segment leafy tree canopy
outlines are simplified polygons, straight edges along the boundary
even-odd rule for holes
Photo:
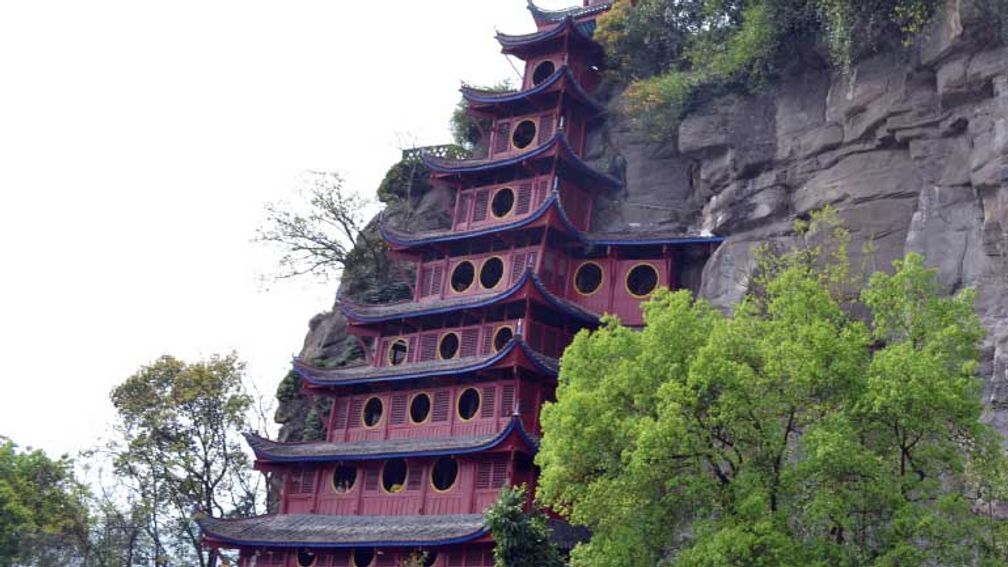
[[[564,355],[556,402],[543,408],[538,500],[593,530],[592,541],[573,550],[573,566],[683,565],[991,565],[1008,563],[1008,533],[984,514],[983,502],[1006,495],[1006,468],[998,434],[981,422],[978,348],[983,332],[973,307],[974,291],[965,290],[953,297],[942,296],[933,274],[916,254],[895,263],[893,274],[875,273],[860,293],[847,267],[847,233],[836,226],[834,214],[828,213],[799,228],[805,246],[784,255],[763,254],[760,277],[733,314],[728,317],[685,291],[658,293],[644,308],[647,327],[637,332],[610,318],[598,332],[580,332]]]
[[[560,567],[564,565],[558,549],[550,539],[545,516],[537,510],[525,511],[528,495],[527,488],[523,485],[518,487],[504,487],[499,498],[485,513],[487,522],[493,536],[495,544],[494,553],[495,567]]]
[[[72,461],[65,456],[53,460],[40,450],[21,450],[10,440],[0,436],[0,567],[71,564],[72,559],[82,557],[87,547],[88,536],[87,489],[74,478]]]

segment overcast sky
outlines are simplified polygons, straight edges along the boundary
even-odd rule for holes
[[[270,396],[301,344],[311,315],[330,308],[337,282],[295,282],[264,286],[260,278],[273,269],[275,254],[250,241],[262,220],[264,203],[293,198],[298,173],[308,169],[340,170],[351,187],[371,196],[405,138],[432,145],[449,141],[448,118],[458,99],[459,80],[485,85],[516,75],[493,39],[495,29],[520,34],[534,29],[523,0],[242,1],[0,1],[0,369],[0,434],[56,454],[87,448],[106,431],[113,414],[107,392],[144,364],[167,352],[189,360],[235,349],[248,364],[249,379]],[[540,0],[542,7],[561,7],[577,0]]]

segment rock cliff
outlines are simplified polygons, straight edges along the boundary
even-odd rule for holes
[[[626,188],[620,197],[597,206],[596,228],[645,228],[656,225],[694,227],[728,237],[696,278],[699,294],[726,310],[743,295],[752,272],[754,247],[766,242],[789,243],[792,221],[828,204],[837,209],[856,240],[851,250],[856,254],[868,243],[872,252],[853,258],[871,270],[888,268],[893,260],[911,251],[923,253],[951,293],[967,285],[979,289],[978,310],[988,331],[983,354],[984,398],[991,422],[1008,435],[1008,49],[984,12],[969,0],[951,0],[916,45],[885,51],[854,63],[848,73],[837,72],[813,54],[760,95],[724,97],[710,101],[680,123],[670,142],[654,143],[637,134],[612,113],[609,122],[592,136],[586,157],[625,176]],[[302,354],[305,358],[330,358],[343,342],[345,325],[338,314],[314,317]],[[451,197],[434,190],[417,197],[416,210],[436,214]],[[283,438],[296,438],[300,430],[296,419],[288,419]],[[282,409],[285,419],[298,413]]]

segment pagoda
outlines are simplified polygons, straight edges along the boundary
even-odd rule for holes
[[[423,155],[435,183],[452,188],[455,196],[450,229],[412,233],[382,222],[381,230],[392,254],[418,264],[414,296],[410,301],[377,305],[338,303],[366,354],[364,363],[328,370],[298,359],[293,363],[307,393],[332,400],[324,442],[280,443],[248,434],[258,469],[282,478],[278,513],[254,518],[200,520],[206,546],[240,549],[240,567],[394,567],[419,550],[429,566],[493,566],[492,540],[482,515],[506,485],[535,485],[540,406],[554,397],[561,353],[578,330],[597,326],[602,313],[613,313],[627,325],[642,325],[641,303],[660,287],[680,288],[686,268],[704,262],[719,238],[658,232],[594,233],[590,228],[595,197],[621,190],[622,180],[592,167],[582,159],[588,130],[602,118],[604,107],[592,97],[603,62],[602,47],[592,39],[596,16],[611,7],[611,1],[584,1],[584,5],[557,11],[542,9],[529,2],[538,31],[524,35],[497,34],[504,53],[524,61],[524,78],[519,90],[500,93],[462,87],[470,115],[489,123],[486,157],[462,160]]]

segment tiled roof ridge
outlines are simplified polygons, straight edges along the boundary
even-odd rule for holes
[[[539,440],[525,429],[519,415],[513,414],[506,425],[496,432],[483,435],[461,436],[452,436],[433,438],[410,438],[356,442],[298,442],[284,443],[264,438],[255,433],[247,432],[243,435],[257,458],[277,463],[281,462],[294,463],[379,460],[381,459],[473,454],[492,449],[505,441],[513,431],[517,433],[533,452],[537,451]],[[389,447],[389,451],[356,454],[352,451],[341,453],[336,452],[341,445],[359,449]],[[315,445],[320,451],[314,455],[283,455],[284,449],[301,448],[311,448]],[[410,448],[395,450],[400,443],[414,446]]]
[[[488,103],[497,103],[510,102],[534,96],[543,92],[562,80],[567,79],[573,86],[575,95],[596,111],[600,111],[605,107],[590,95],[575,78],[569,66],[563,64],[549,76],[537,85],[525,90],[502,91],[488,91],[463,85],[460,89],[465,99],[471,102]]]

